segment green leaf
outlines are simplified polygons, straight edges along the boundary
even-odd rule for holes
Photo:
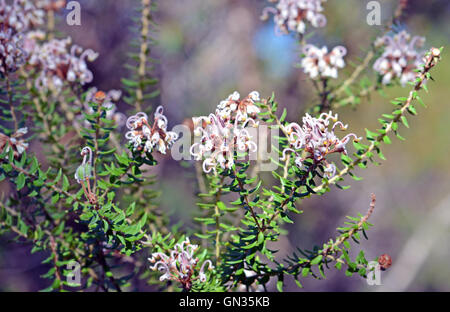
[[[347,249],[350,249],[351,247],[350,243],[348,241],[344,241],[343,244]]]
[[[261,232],[259,232],[258,235],[258,244],[260,244],[264,242],[264,238],[265,238],[263,233]]]
[[[316,265],[320,263],[321,262],[323,257],[322,255],[318,255],[318,256],[314,258],[311,262],[312,265]]]
[[[306,267],[302,269],[302,273],[301,273],[303,277],[307,277],[310,271],[310,268],[308,267]]]
[[[277,289],[279,292],[283,292],[283,282],[282,280],[278,280],[277,283]]]
[[[123,78],[121,80],[124,85],[128,87],[138,87],[139,83],[135,81],[129,79]]]
[[[401,120],[402,122],[405,126],[405,127],[409,128],[409,125],[406,117],[405,116],[401,116]]]
[[[63,182],[62,189],[65,191],[67,191],[70,185],[69,181],[66,175],[63,175]]]
[[[18,192],[19,191],[24,187],[26,180],[26,176],[21,172],[18,176],[15,182],[16,182],[17,188]]]

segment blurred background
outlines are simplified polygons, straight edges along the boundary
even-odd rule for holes
[[[430,93],[422,96],[428,108],[419,108],[419,117],[409,118],[410,129],[401,129],[400,133],[407,141],[392,140],[394,144],[383,146],[387,161],[357,172],[364,180],[357,182],[348,178],[345,184],[352,187],[345,191],[335,188],[324,196],[306,199],[300,206],[304,213],[295,217],[295,224],[287,227],[290,234],[278,242],[279,258],[292,253],[296,247],[309,249],[315,244],[321,244],[337,234],[335,229],[343,224],[345,216],[367,212],[371,192],[377,195],[376,209],[370,221],[375,225],[368,233],[370,239],[361,243],[369,260],[387,252],[393,259],[393,266],[382,274],[382,286],[369,286],[358,276],[347,278],[342,271],[328,270],[326,281],[303,280],[304,291],[372,291],[387,290],[428,291],[450,291],[450,156],[450,104],[449,99],[450,55],[447,47],[443,52],[442,61],[432,73],[435,80],[428,83]],[[158,0],[158,11],[153,14],[158,24],[158,46],[153,48],[152,55],[157,61],[155,74],[160,80],[161,96],[148,105],[164,105],[170,128],[193,116],[204,115],[214,110],[218,103],[235,90],[244,96],[255,89],[267,98],[274,91],[281,108],[288,108],[288,121],[298,121],[314,100],[312,84],[296,65],[299,61],[299,46],[294,36],[279,36],[275,34],[273,21],[260,21],[262,9],[271,4],[263,0]],[[100,57],[90,66],[95,76],[92,85],[104,90],[121,87],[120,78],[128,73],[123,65],[126,61],[129,44],[134,35],[131,29],[138,0],[109,1],[80,0],[82,11],[82,26],[65,25],[65,12],[59,16],[58,30],[72,37],[75,43],[100,53]],[[324,6],[328,23],[326,27],[316,29],[309,42],[319,45],[344,45],[348,48],[347,63],[363,56],[371,41],[382,32],[382,26],[369,26],[366,22],[366,0],[329,0]],[[183,222],[185,229],[192,224],[192,216],[198,211],[194,194],[198,191],[192,166],[186,168],[168,157],[158,159],[159,187],[163,194],[159,199],[162,209],[170,213],[172,223]],[[49,269],[41,264],[43,256],[29,254],[30,246],[10,242],[8,237],[0,237],[0,290],[35,291],[46,287],[48,282],[39,278]],[[425,48],[447,46],[450,38],[450,2],[446,0],[410,0],[401,27],[412,34],[426,37]],[[370,101],[364,100],[357,109],[347,108],[336,111],[352,132],[364,136],[364,128],[377,129],[379,115],[391,112],[390,98],[407,95],[408,89],[394,88],[387,90],[387,98],[375,94]],[[398,3],[394,0],[380,0],[383,22],[389,21]],[[120,102],[119,109],[126,114],[130,107]],[[293,281],[289,281],[287,290],[298,291]],[[349,66],[340,72],[341,79],[352,70]],[[357,245],[352,251],[360,251]],[[35,151],[40,146],[32,145]]]

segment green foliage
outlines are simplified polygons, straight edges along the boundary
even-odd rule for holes
[[[128,53],[129,62],[124,66],[130,71],[130,78],[122,78],[122,84],[128,95],[124,99],[126,103],[133,106],[137,112],[145,111],[146,113],[150,112],[145,110],[143,104],[153,100],[160,95],[159,89],[155,87],[158,83],[158,79],[149,75],[154,69],[154,64],[158,61],[151,57],[151,46],[156,43],[151,30],[156,27],[153,17],[153,12],[157,10],[157,5],[155,1],[141,0],[142,1],[135,0],[139,3],[137,11],[140,17],[133,17],[134,25],[131,30],[135,35],[133,40],[130,47],[132,52]]]

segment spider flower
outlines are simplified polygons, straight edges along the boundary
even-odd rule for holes
[[[159,106],[156,110],[154,116],[154,121],[152,127],[149,123],[147,114],[140,112],[128,118],[126,122],[126,125],[129,130],[125,136],[133,146],[134,150],[140,151],[143,150],[146,152],[151,153],[155,149],[162,154],[166,154],[166,150],[170,148],[174,142],[178,139],[178,134],[171,131],[167,131],[167,126],[168,122],[166,117],[163,113],[163,107]]]
[[[407,82],[413,82],[417,76],[417,74],[414,70],[419,68],[419,66],[423,63],[422,59],[425,53],[416,50],[416,46],[419,47],[423,46],[426,38],[417,36],[412,37],[405,30],[391,37],[387,35],[377,39],[375,43],[376,46],[384,47],[384,52],[375,62],[373,66],[374,70],[382,76],[382,84],[389,84],[392,80],[397,78],[402,86],[405,86]]]
[[[98,57],[99,54],[90,49],[85,50],[77,45],[71,45],[71,37],[62,40],[58,39],[54,39],[39,46],[29,58],[29,64],[37,68],[40,73],[36,81],[36,87],[41,90],[53,89],[60,92],[65,82],[72,83],[78,82],[82,85],[89,83],[93,80],[93,75],[87,66],[87,61],[92,62]]]
[[[338,115],[332,115],[331,111],[328,113],[323,113],[317,118],[307,114],[302,118],[303,124],[302,126],[296,123],[292,123],[284,127],[284,131],[288,136],[289,147],[283,150],[283,156],[282,160],[286,160],[287,153],[292,153],[295,157],[295,163],[297,167],[302,168],[304,160],[308,159],[313,159],[314,163],[318,164],[323,162],[325,166],[324,173],[329,178],[335,175],[336,169],[335,165],[328,163],[326,159],[327,155],[334,153],[340,153],[347,154],[346,145],[353,138],[354,142],[360,140],[353,132],[340,139],[335,133],[337,127],[344,131],[348,127],[338,120]],[[335,123],[330,127],[330,121]],[[305,152],[298,152],[302,150]]]
[[[23,49],[26,54],[28,60],[30,56],[35,55],[38,53],[39,45],[39,43],[45,40],[46,36],[45,32],[44,32],[40,30],[32,30],[34,31],[29,31],[25,33],[23,40]]]
[[[301,62],[301,66],[304,72],[309,75],[311,79],[326,78],[338,78],[338,69],[345,67],[345,63],[343,58],[347,52],[346,48],[342,46],[336,46],[329,53],[327,47],[319,48],[313,45],[309,44],[304,47],[303,52],[305,55]]]
[[[215,172],[218,166],[225,170],[233,168],[234,162],[234,154],[236,151],[245,152],[256,152],[257,146],[253,141],[247,127],[250,126],[257,127],[258,123],[253,119],[260,110],[255,104],[259,99],[259,94],[254,91],[249,96],[240,101],[240,95],[236,92],[229,96],[227,100],[223,101],[219,104],[215,114],[211,114],[207,116],[193,117],[194,136],[201,138],[190,147],[190,154],[198,161],[203,160],[202,166],[205,173]]]
[[[44,20],[45,12],[34,5],[33,1],[25,0],[14,0],[10,5],[4,0],[0,0],[0,26],[3,30],[8,28],[12,29],[14,33],[19,33],[27,31],[44,24]]]
[[[25,140],[21,138],[28,133],[28,128],[26,127],[24,128],[20,128],[13,134],[9,137],[4,134],[0,133],[0,152],[2,152],[7,142],[9,144],[8,145],[5,152],[9,152],[10,148],[12,148],[14,155],[15,159],[16,158],[24,152],[25,152],[29,145],[29,144],[25,142]]]
[[[20,66],[24,64],[26,55],[23,49],[23,42],[22,38],[20,34],[15,34],[11,28],[0,28],[0,74],[7,75],[14,72],[18,70]]]
[[[225,121],[233,121],[237,119],[240,121],[244,122],[250,118],[255,118],[260,111],[259,107],[255,103],[260,102],[260,94],[256,91],[252,91],[248,96],[241,100],[239,92],[235,92],[229,96],[226,100],[220,102],[217,108],[216,113]]]
[[[304,34],[306,30],[306,25],[309,24],[316,28],[325,26],[327,21],[325,16],[322,14],[323,10],[322,3],[326,2],[326,0],[282,0],[276,1],[271,2],[278,2],[275,7],[268,7],[264,9],[262,19],[266,20],[271,12],[274,16],[274,21],[278,30],[282,33],[287,34],[290,32],[296,32],[294,33]]]
[[[160,278],[160,281],[170,280],[180,282],[185,290],[190,290],[192,286],[193,281],[198,280],[205,283],[207,279],[205,269],[210,270],[214,269],[211,261],[209,260],[204,261],[199,272],[198,277],[194,277],[199,260],[194,255],[198,249],[198,245],[194,245],[190,243],[189,238],[186,238],[183,242],[176,244],[173,249],[169,251],[168,255],[161,252],[153,253],[151,258],[147,258],[151,264],[150,269],[159,271],[163,273]]]
[[[44,23],[43,19],[45,12],[37,8],[32,1],[22,0],[14,0],[9,4],[4,0],[0,0],[0,73],[6,75],[9,73],[17,71],[19,67],[25,63],[27,56],[26,50],[24,46],[24,35],[36,27]]]

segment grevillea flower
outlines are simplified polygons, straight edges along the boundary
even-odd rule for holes
[[[87,66],[87,61],[92,62],[98,57],[99,54],[90,49],[85,50],[76,44],[71,46],[71,37],[62,40],[54,39],[39,46],[30,57],[28,63],[38,69],[40,73],[36,81],[36,87],[41,90],[45,90],[52,89],[57,91],[61,90],[65,82],[73,83],[78,82],[82,85],[89,83],[93,80],[93,75]]]
[[[143,150],[146,152],[151,153],[155,149],[161,153],[166,155],[166,150],[170,148],[174,142],[178,139],[178,134],[171,131],[167,131],[167,126],[168,122],[166,116],[163,115],[163,107],[159,106],[156,110],[154,116],[154,121],[151,127],[149,123],[147,114],[140,112],[128,118],[126,122],[126,125],[129,130],[125,136],[133,146],[135,150],[139,151]]]
[[[314,27],[324,27],[326,24],[326,17],[322,14],[323,10],[322,3],[326,2],[326,0],[273,0],[270,2],[277,2],[276,7],[268,7],[264,9],[262,19],[267,19],[270,13],[274,14],[274,21],[278,30],[286,34],[291,31],[296,33],[305,34],[307,22]]]
[[[384,47],[384,52],[375,62],[373,66],[374,70],[382,76],[382,84],[389,84],[393,79],[397,78],[402,86],[405,86],[407,82],[413,82],[417,76],[417,74],[414,70],[419,68],[423,61],[424,52],[420,52],[415,49],[416,46],[421,47],[425,41],[424,37],[415,36],[412,38],[405,30],[391,37],[387,35],[379,38],[375,41],[375,46]]]
[[[45,12],[35,6],[34,1],[24,0],[14,0],[11,4],[7,4],[5,0],[0,0],[0,27],[4,30],[9,28],[13,30],[13,33],[19,33],[27,31],[40,25],[44,25],[44,20]]]
[[[315,164],[323,163],[325,175],[329,177],[335,176],[336,166],[326,161],[326,156],[333,153],[340,153],[347,154],[346,145],[352,137],[354,141],[361,140],[355,134],[351,133],[340,139],[335,135],[335,129],[339,126],[343,131],[348,127],[338,120],[338,114],[333,116],[331,111],[328,113],[323,113],[317,118],[311,116],[307,113],[302,120],[304,125],[301,126],[296,123],[291,123],[283,128],[284,132],[288,135],[288,141],[291,146],[283,150],[283,155],[282,160],[286,160],[287,153],[292,153],[295,157],[295,163],[297,167],[302,168],[304,160],[308,158],[313,160]],[[330,121],[335,122],[330,130]]]
[[[206,282],[207,278],[205,270],[210,270],[214,269],[211,261],[209,260],[204,261],[200,269],[198,276],[196,278],[194,275],[196,271],[199,259],[194,256],[195,253],[198,249],[198,245],[194,245],[190,243],[189,238],[187,238],[182,242],[175,245],[173,249],[169,251],[169,255],[159,252],[153,253],[151,258],[147,258],[152,264],[149,269],[161,271],[164,274],[160,276],[160,281],[170,280],[180,282],[185,290],[190,290],[192,286],[192,282],[198,279],[201,282]]]
[[[94,101],[108,109],[106,112],[106,119],[113,120],[119,128],[124,126],[126,122],[126,116],[122,113],[117,111],[117,107],[115,103],[120,100],[122,93],[120,90],[111,90],[106,93],[102,91],[98,91],[97,87],[93,87],[86,93],[86,97],[81,107],[82,111],[91,114],[95,113],[89,103],[94,102]],[[84,121],[84,127],[90,127],[90,123],[86,121],[84,115],[77,115],[75,122],[75,126],[79,127],[80,124]],[[98,99],[101,94],[102,98]]]
[[[24,49],[23,34],[28,31],[33,27],[43,23],[42,19],[44,12],[38,9],[29,1],[14,0],[11,4],[7,4],[4,0],[0,0],[0,73],[4,75],[17,71],[20,66],[24,64],[27,56],[26,52]]]
[[[25,33],[25,35],[23,39],[23,49],[26,53],[27,59],[31,56],[33,55],[37,55],[39,47],[39,43],[45,40],[46,36],[45,32],[44,32],[40,30],[32,30],[34,31],[29,31]]]
[[[256,91],[252,91],[248,96],[241,100],[239,92],[235,92],[229,96],[226,100],[220,102],[220,103],[217,107],[216,113],[225,121],[229,121],[233,122],[236,118],[241,122],[245,122],[249,118],[255,118],[257,114],[261,110],[254,104],[260,101],[260,94]]]
[[[258,123],[253,119],[260,110],[254,103],[259,100],[259,94],[254,91],[249,96],[240,101],[239,93],[235,92],[219,104],[215,113],[208,116],[193,117],[194,135],[201,138],[190,147],[190,154],[198,161],[203,160],[203,171],[207,173],[215,171],[218,165],[223,169],[231,169],[234,164],[234,156],[235,152],[256,152],[258,146],[251,140],[252,138],[247,128],[248,126],[257,127]]]
[[[23,127],[25,128],[19,128],[14,134],[9,137],[4,134],[0,133],[0,152],[2,152],[7,142],[8,144],[6,151],[8,153],[11,147],[13,151],[16,158],[20,155],[28,148],[29,144],[25,142],[25,140],[21,138],[28,132],[28,131],[27,127]]]
[[[338,46],[334,47],[332,51],[328,53],[328,49],[324,45],[321,49],[313,45],[309,44],[303,48],[303,52],[305,55],[301,62],[301,66],[304,72],[309,75],[312,79],[325,78],[338,78],[338,69],[345,67],[345,63],[343,58],[347,52],[346,48],[342,46]]]
[[[0,28],[0,72],[4,75],[17,71],[21,65],[25,64],[25,53],[23,49],[23,42],[22,38],[20,34],[14,34],[11,28]]]

